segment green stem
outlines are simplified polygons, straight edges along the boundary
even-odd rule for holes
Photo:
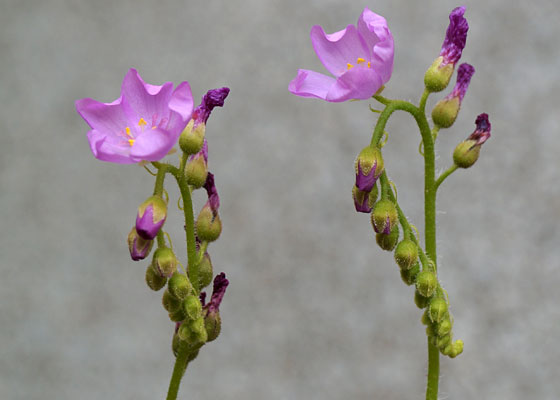
[[[182,341],[179,346],[179,350],[176,359],[170,383],[166,400],[176,400],[181,380],[187,367],[188,363],[188,347],[187,343]]]
[[[424,114],[425,116],[425,108],[428,97],[430,93],[427,89],[425,89],[420,100],[419,107],[419,109],[423,116]]]
[[[427,379],[426,400],[437,400],[438,394],[439,366],[439,349],[430,343],[430,338],[428,338],[428,375]]]
[[[437,190],[443,181],[450,175],[458,169],[458,166],[455,164],[449,168],[443,173],[441,174],[435,182],[435,186],[436,190]]]
[[[159,248],[166,247],[165,244],[164,234],[162,230],[160,229],[157,234],[157,240],[158,246]]]
[[[163,193],[163,187],[164,183],[165,175],[169,166],[169,164],[164,164],[166,163],[161,164],[157,163],[160,165],[156,167],[158,171],[156,175],[156,180],[155,182],[153,195],[156,196],[156,195],[161,197]]]

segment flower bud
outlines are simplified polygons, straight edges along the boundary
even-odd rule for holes
[[[398,244],[395,250],[394,256],[395,260],[401,269],[409,269],[417,263],[418,259],[418,248],[416,244],[411,240],[405,239]]]
[[[463,341],[459,339],[454,342],[450,345],[448,345],[445,349],[445,351],[447,351],[449,347],[451,347],[450,348],[447,355],[451,358],[454,358],[463,352],[463,349],[464,345]]]
[[[431,65],[426,72],[424,77],[424,81],[426,89],[430,92],[439,92],[445,89],[448,85],[452,75],[454,71],[454,64],[443,64],[444,60],[442,56],[438,56]]]
[[[201,241],[206,241],[211,242],[217,240],[220,235],[222,230],[222,226],[220,218],[218,214],[213,212],[211,206],[207,203],[202,209],[197,219],[196,224],[196,230],[197,234]]]
[[[447,302],[441,297],[436,297],[431,300],[429,308],[430,317],[433,322],[439,322],[443,320],[447,314],[448,308]]]
[[[168,284],[168,288],[171,295],[180,300],[182,300],[194,291],[188,277],[176,271],[169,280]]]
[[[475,71],[473,66],[463,62],[458,69],[457,82],[451,93],[437,103],[432,112],[432,119],[435,124],[443,128],[448,128],[454,124],[460,109],[461,103],[467,91],[471,79]]]
[[[409,286],[415,283],[416,281],[417,275],[419,274],[420,270],[420,264],[416,263],[414,266],[407,270],[405,269],[401,269],[401,278],[405,284]]]
[[[213,269],[211,259],[209,254],[206,251],[198,266],[199,285],[201,289],[207,286],[212,282],[213,274]]]
[[[169,312],[176,312],[181,306],[181,301],[175,297],[171,295],[171,293],[167,290],[166,290],[163,295],[162,300],[163,307]]]
[[[181,307],[180,306],[177,310],[173,311],[168,314],[171,321],[175,322],[179,322],[183,321],[186,317]]]
[[[436,335],[435,328],[433,324],[429,324],[431,325],[427,325],[426,330],[425,329],[426,335],[430,338],[438,337]]]
[[[378,187],[374,184],[371,191],[367,192],[359,190],[357,186],[353,186],[352,194],[354,202],[355,207],[357,212],[370,213],[372,208],[376,201],[378,196]]]
[[[200,317],[202,313],[202,306],[200,301],[198,297],[193,295],[188,295],[183,302],[182,305],[186,315],[190,320],[194,320]]]
[[[398,215],[396,207],[394,203],[388,199],[383,199],[377,202],[376,202],[373,208],[371,216],[371,220],[374,230],[378,233],[389,234],[392,230],[393,226],[395,226],[398,220]]]
[[[399,235],[399,230],[398,225],[395,225],[389,234],[379,233],[376,234],[376,241],[379,246],[384,250],[388,251],[392,251],[398,243]]]
[[[205,134],[205,123],[200,123],[195,126],[194,127],[195,123],[194,119],[191,119],[184,130],[181,134],[179,138],[179,146],[183,152],[189,155],[195,154],[199,152],[203,146]]]
[[[437,278],[436,278],[435,274],[426,270],[422,270],[418,275],[416,279],[416,287],[419,293],[423,296],[428,298],[432,296],[437,288],[438,284]]]
[[[186,176],[186,182],[190,185],[197,189],[202,187],[205,183],[207,178],[208,172],[208,168],[207,164],[208,160],[208,149],[207,142],[205,141],[200,151],[195,154],[190,156],[185,166],[184,172]]]
[[[187,322],[182,323],[177,332],[181,340],[184,340],[188,343],[192,345],[204,343],[208,340],[208,336],[204,326],[204,319],[201,317],[197,318],[197,319]]]
[[[445,318],[440,322],[438,323],[437,330],[437,335],[440,336],[444,336],[451,332],[452,326],[451,320],[449,318]]]
[[[133,227],[129,234],[127,239],[128,243],[129,250],[132,260],[137,261],[141,260],[147,257],[151,250],[153,244],[153,240],[147,240],[139,236],[135,228]]]
[[[220,315],[218,311],[212,311],[207,314],[204,319],[205,324],[205,328],[207,332],[208,337],[207,341],[210,342],[216,339],[219,335],[221,331],[221,320]]]
[[[151,264],[147,269],[146,271],[145,278],[147,284],[149,288],[155,291],[157,291],[164,287],[167,282],[167,278],[160,276],[153,268]]]
[[[151,196],[139,206],[136,221],[136,230],[139,236],[147,240],[150,240],[154,239],[164,223],[167,215],[167,208],[166,204],[162,198],[158,196]]]
[[[173,252],[170,248],[166,247],[159,247],[154,253],[152,263],[154,270],[158,272],[160,276],[169,277],[173,275],[177,268],[177,260]]]
[[[478,116],[475,122],[476,124],[476,129],[466,140],[460,143],[457,146],[454,151],[453,156],[454,163],[461,168],[469,168],[476,162],[479,156],[481,147],[491,136],[491,126],[487,114],[483,113]]]
[[[434,344],[438,349],[442,350],[445,349],[450,343],[452,338],[453,337],[449,334],[445,335],[440,337],[441,336],[439,336],[435,338],[435,342]]]
[[[177,333],[174,333],[172,340],[172,352],[176,358],[179,352],[179,347],[181,343],[181,341]]]
[[[368,192],[371,191],[377,180],[382,173],[384,168],[383,157],[382,159],[381,151],[376,147],[366,146],[359,154],[355,162],[356,186],[360,191]]]
[[[429,303],[430,299],[421,295],[418,291],[417,289],[415,292],[414,299],[414,301],[418,308],[423,309],[427,307]]]
[[[422,315],[421,319],[421,323],[424,325],[429,326],[427,325],[432,325],[432,321],[430,319],[429,315],[429,311],[427,308]]]

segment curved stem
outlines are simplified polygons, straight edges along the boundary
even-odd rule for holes
[[[179,170],[179,174],[175,176],[179,186],[183,201],[183,209],[185,220],[185,227],[187,245],[188,265],[189,279],[195,290],[198,294],[199,287],[198,283],[199,280],[196,245],[194,229],[195,222],[194,220],[192,199],[190,187],[187,183],[183,172]]]
[[[169,166],[169,165],[164,163],[159,165],[159,167],[156,167],[157,169],[156,179],[153,194],[155,197],[156,195],[161,197],[163,193],[163,187],[165,176],[166,173]]]
[[[379,141],[383,135],[385,128],[387,122],[392,113],[397,110],[401,110],[406,111],[413,115],[416,119],[416,114],[420,114],[418,108],[412,104],[406,101],[397,100],[393,100],[388,103],[386,107],[380,115],[376,124],[372,137],[370,145],[373,146],[377,146]],[[427,120],[426,123],[427,126]]]
[[[188,346],[186,342],[181,342],[174,366],[173,372],[170,383],[166,400],[176,400],[181,380],[187,367],[188,363]]]
[[[425,114],[425,108],[428,97],[430,93],[427,89],[425,89],[420,100],[419,107],[420,111],[424,116]]]
[[[450,175],[458,169],[458,166],[455,164],[449,168],[443,173],[441,174],[435,182],[435,186],[436,190],[437,190],[443,181]]]

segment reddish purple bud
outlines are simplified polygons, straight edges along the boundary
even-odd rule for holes
[[[128,244],[130,253],[132,260],[137,261],[141,260],[147,257],[151,250],[153,244],[153,240],[147,240],[139,236],[134,226],[128,236]]]
[[[482,113],[477,117],[475,122],[476,124],[476,128],[474,132],[469,136],[467,140],[472,140],[476,142],[474,146],[479,146],[485,143],[489,139],[491,135],[490,130],[491,132],[491,124],[489,120],[488,114]]]
[[[207,190],[208,200],[207,204],[212,210],[213,214],[217,214],[220,203],[220,200],[218,194],[217,189],[215,185],[214,175],[209,172],[207,176],[207,179],[203,187]]]
[[[208,311],[209,313],[214,312],[219,312],[219,307],[222,301],[226,291],[227,286],[229,285],[229,281],[226,277],[225,273],[222,272],[215,277],[213,286],[213,290],[211,298],[208,304],[204,306]]]
[[[161,197],[157,196],[152,196],[139,206],[136,221],[136,230],[139,236],[145,239],[150,240],[154,239],[164,223],[167,215],[167,208],[165,203]]]
[[[195,125],[202,123],[206,123],[212,111],[216,106],[221,107],[224,105],[224,102],[230,91],[230,89],[226,87],[223,87],[219,89],[214,89],[210,90],[203,96],[201,104],[193,111],[193,118],[195,121]]]
[[[457,81],[455,86],[451,93],[445,98],[448,99],[455,97],[458,97],[460,103],[462,101],[466,93],[472,77],[475,71],[474,67],[467,63],[464,63],[459,66],[457,76]]]
[[[367,192],[371,191],[377,180],[382,173],[384,168],[383,159],[380,150],[376,147],[366,146],[359,154],[355,162],[356,186],[361,191]]]
[[[449,16],[450,22],[446,32],[446,36],[442,45],[440,54],[443,58],[443,62],[440,67],[442,67],[448,64],[455,64],[460,58],[466,43],[467,33],[469,27],[467,21],[463,16],[466,8],[462,6],[453,9]]]

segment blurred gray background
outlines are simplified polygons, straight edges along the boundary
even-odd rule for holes
[[[170,343],[173,326],[160,304],[161,293],[150,292],[143,281],[146,262],[131,262],[125,242],[138,206],[152,191],[153,179],[142,168],[98,162],[91,154],[86,139],[87,126],[75,112],[74,101],[85,96],[108,102],[119,96],[121,82],[129,67],[136,67],[148,83],[189,80],[197,103],[207,89],[228,85],[232,90],[224,108],[216,110],[207,124],[211,169],[215,174],[222,203],[223,235],[210,249],[216,272],[225,271],[232,281],[222,306],[223,328],[220,338],[206,347],[187,371],[179,397],[185,399],[423,399],[426,369],[426,338],[411,288],[403,284],[391,255],[377,248],[367,216],[354,212],[351,196],[354,157],[369,140],[376,116],[368,111],[368,101],[335,104],[292,96],[286,88],[299,67],[325,72],[310,45],[309,30],[316,23],[330,33],[355,22],[365,5],[388,19],[396,44],[394,74],[383,95],[417,102],[423,88],[423,73],[439,52],[451,8],[459,4],[449,1],[380,0],[373,2],[316,1],[72,1],[0,1],[0,255],[0,399],[164,399],[173,364]],[[465,352],[455,360],[442,358],[441,399],[560,399],[560,319],[558,286],[560,195],[559,182],[560,2],[544,0],[518,3],[491,1],[465,1],[470,29],[463,60],[477,67],[457,123],[438,138],[438,169],[449,167],[453,147],[473,131],[476,114],[489,112],[493,130],[476,166],[456,173],[441,187],[438,204],[440,278],[450,295],[456,337],[465,340]],[[398,186],[400,204],[422,232],[422,163],[417,151],[420,136],[409,115],[396,113],[388,126],[390,140],[384,151],[388,173]],[[166,227],[185,262],[181,214],[172,206]],[[200,193],[195,198],[197,212],[206,200]],[[173,205],[179,192],[168,184]],[[430,98],[429,109],[441,95]]]

